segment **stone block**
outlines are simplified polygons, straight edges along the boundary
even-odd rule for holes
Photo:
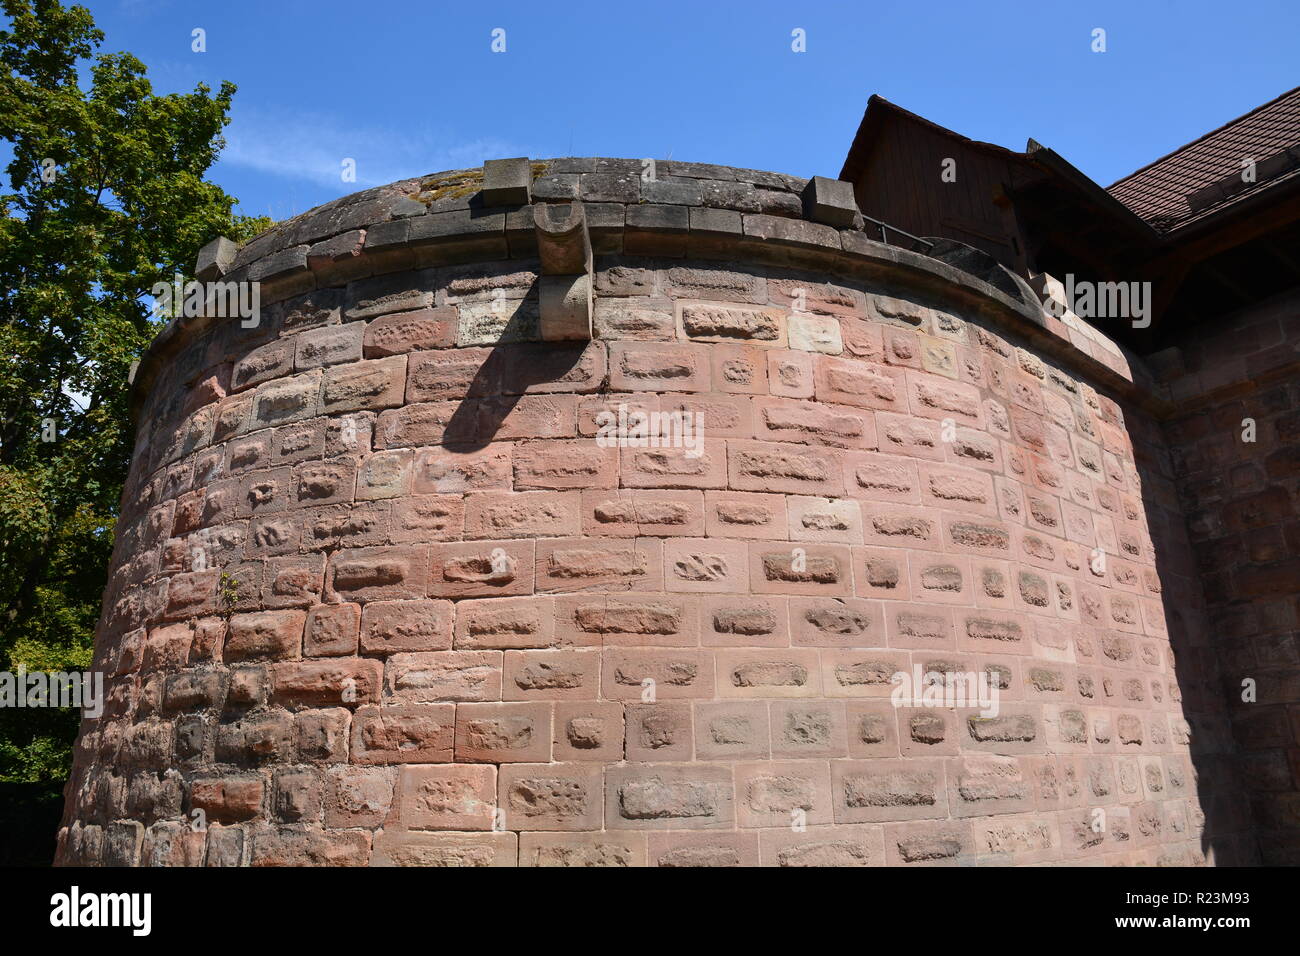
[[[490,207],[500,206],[523,205],[531,202],[532,171],[529,160],[525,157],[485,161],[483,165],[483,181],[480,196],[483,205]]]

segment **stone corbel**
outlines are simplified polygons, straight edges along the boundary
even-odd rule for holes
[[[541,262],[540,295],[540,334],[544,341],[590,341],[592,337],[593,255],[584,206],[578,202],[563,204],[538,203],[533,206],[538,255]]]
[[[200,281],[216,281],[230,271],[239,248],[233,241],[223,236],[218,236],[199,250],[195,267],[195,278]]]

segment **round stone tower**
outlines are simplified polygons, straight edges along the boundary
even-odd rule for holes
[[[1023,281],[965,245],[906,236],[860,215],[848,183],[672,161],[506,160],[357,193],[282,223],[240,248],[218,239],[199,256],[204,305],[170,321],[135,372],[138,432],[95,655],[108,689],[103,715],[83,723],[58,846],[62,864],[221,865],[848,865],[1202,862],[1205,826],[1190,734],[1204,690],[1202,638],[1180,594],[1163,593],[1152,534],[1171,534],[1140,473],[1164,452],[1141,412],[1142,372],[1092,327],[1051,317]]]

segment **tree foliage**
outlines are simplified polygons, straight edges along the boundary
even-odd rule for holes
[[[128,53],[98,53],[103,38],[87,9],[50,0],[2,0],[6,29],[0,31],[0,140],[13,152],[0,193],[0,544],[0,670],[79,670],[88,668],[112,544],[114,524],[134,436],[128,410],[128,377],[132,363],[157,330],[145,299],[151,285],[190,273],[199,247],[219,234],[242,240],[269,224],[234,214],[235,200],[203,177],[219,154],[235,87],[225,82],[215,94],[201,83],[191,93],[155,95],[142,62]],[[54,781],[66,776],[78,715],[73,711],[0,709],[0,780]]]

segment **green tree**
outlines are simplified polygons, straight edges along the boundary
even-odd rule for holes
[[[0,139],[11,151],[6,192],[0,193],[0,549],[0,670],[71,670],[89,667],[117,512],[134,436],[127,407],[129,367],[157,330],[145,298],[152,285],[190,272],[199,247],[218,234],[242,241],[270,223],[234,214],[235,200],[203,177],[220,152],[234,86],[225,82],[216,94],[200,83],[190,94],[155,95],[142,62],[128,53],[97,53],[103,38],[87,9],[50,0],[0,0],[7,22],[0,34]],[[79,715],[73,711],[0,709],[0,780],[59,782],[66,776]]]

